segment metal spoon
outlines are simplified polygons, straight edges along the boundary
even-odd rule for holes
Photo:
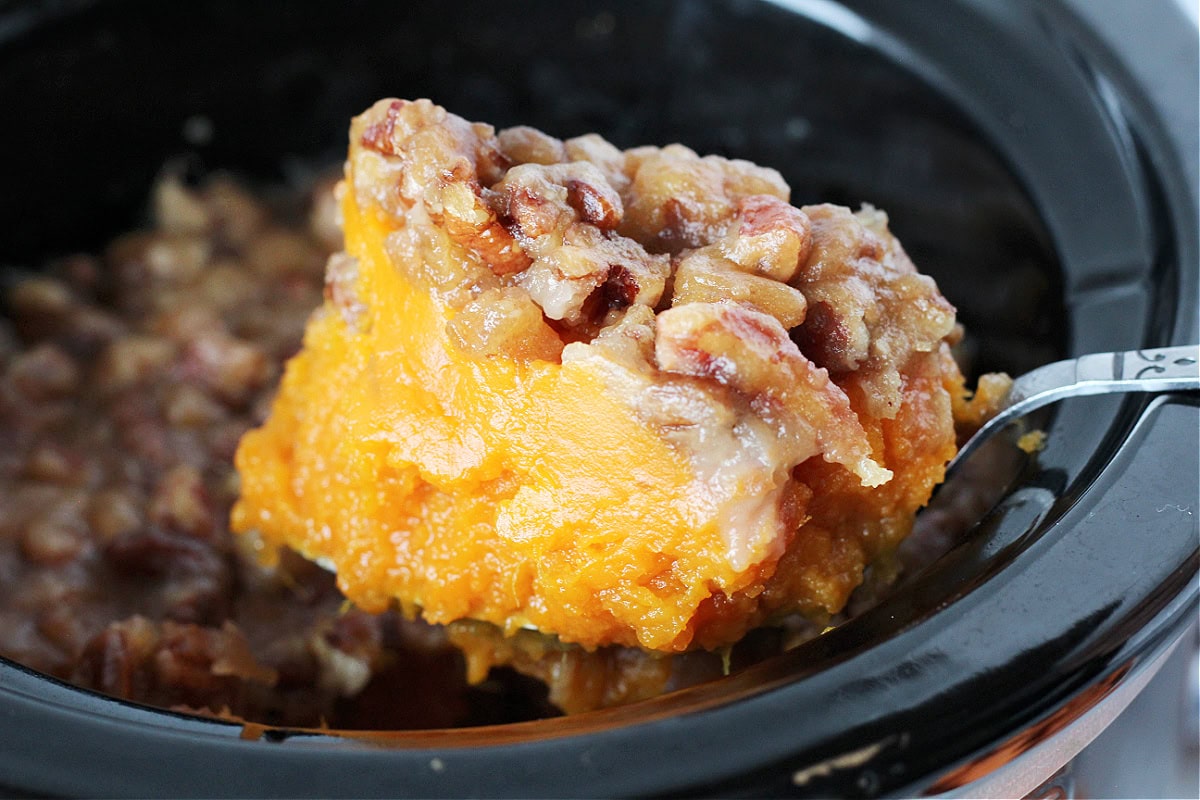
[[[1111,393],[1191,391],[1200,390],[1200,345],[1179,346],[1121,352],[1090,354],[1041,366],[1015,379],[999,413],[982,426],[959,450],[947,467],[947,476],[963,463],[979,446],[1016,419],[1051,403],[1067,398]]]

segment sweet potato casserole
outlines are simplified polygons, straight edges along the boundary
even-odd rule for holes
[[[956,424],[975,424],[1003,382],[988,382],[972,401],[949,349],[960,334],[952,305],[916,270],[877,209],[789,205],[788,187],[774,170],[672,146],[619,150],[595,134],[563,141],[526,127],[500,131],[464,120],[427,101],[382,100],[353,121],[344,181],[319,188],[308,220],[292,221],[224,179],[194,189],[169,176],[155,190],[156,230],[118,238],[101,260],[76,256],[8,290],[10,328],[0,332],[0,653],[68,680],[147,702],[291,724],[404,727],[506,719],[549,711],[515,671],[543,681],[556,708],[570,712],[635,700],[711,674],[711,656],[763,638],[762,630],[797,630],[841,613],[869,567],[898,548],[956,449]]]

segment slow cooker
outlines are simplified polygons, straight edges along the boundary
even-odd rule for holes
[[[1062,356],[1196,342],[1200,285],[1196,31],[1176,4],[1074,0],[948,0],[920,4],[870,0],[575,2],[404,4],[374,0],[329,4],[197,2],[184,5],[118,0],[0,7],[1,217],[0,264],[30,266],[46,256],[94,246],[138,217],[153,175],[175,156],[269,180],[341,158],[348,118],[382,96],[428,97],[469,118],[505,125],[532,124],[563,137],[596,130],[620,146],[673,142],[778,167],[800,201],[878,204],[922,270],[934,275],[973,336],[972,368],[1019,372]],[[83,691],[0,659],[0,794],[90,795],[505,796],[1022,796],[1047,780],[1107,724],[1147,681],[1197,611],[1200,398],[1184,395],[1069,400],[1041,420],[1047,447],[1014,467],[988,511],[944,554],[870,610],[796,649],[718,680],[621,708],[526,723],[454,730],[373,732],[273,729],[158,710]]]

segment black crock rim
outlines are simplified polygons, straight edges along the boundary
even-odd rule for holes
[[[1099,444],[1100,454],[1070,466],[1071,489],[1046,493],[1052,469],[1033,476],[985,524],[997,541],[1007,542],[1001,558],[953,599],[931,596],[920,580],[866,615],[805,648],[723,680],[636,705],[562,719],[492,728],[389,734],[271,730],[150,709],[68,686],[0,659],[0,742],[0,783],[54,793],[87,794],[523,795],[732,794],[763,787],[779,791],[799,768],[876,746],[850,770],[832,769],[829,782],[806,788],[851,795],[912,792],[943,771],[1062,706],[1089,685],[1149,663],[1195,615],[1200,594],[1195,547],[1133,588],[1112,586],[1109,595],[1073,609],[1079,616],[1039,622],[1020,642],[988,643],[989,617],[1021,606],[1022,593],[1044,581],[1078,579],[1102,591],[1078,571],[1080,557],[1101,533],[1114,553],[1117,529],[1150,514],[1163,497],[1147,484],[1179,482],[1178,461],[1153,467],[1149,448],[1169,447],[1196,430],[1197,404],[1181,397],[1118,403],[1101,410],[1116,433]],[[1196,182],[1170,176],[1169,167],[1181,160],[1173,127],[1192,123],[1160,119],[1161,109],[1142,99],[1153,92],[1121,66],[1120,42],[1104,44],[1079,19],[1087,15],[1077,0],[1045,4],[1017,3],[998,17],[976,0],[961,0],[955,11],[1003,27],[1019,16],[1025,25],[1069,27],[1075,56],[1118,91],[1119,114],[1138,138],[1134,154],[1172,218],[1173,297],[1165,327],[1148,318],[1131,347],[1195,341],[1197,307],[1186,299],[1197,287]],[[955,686],[928,686],[963,640],[982,648]],[[1164,5],[1148,10],[1143,22],[1178,37],[1179,9]],[[887,19],[885,4],[862,0],[854,8]],[[1174,520],[1175,540],[1195,532],[1195,522]],[[872,709],[870,699],[885,696],[904,702]],[[900,608],[918,614],[889,625]],[[1130,496],[1119,506],[1105,500],[1111,495]],[[999,686],[1012,696],[991,697]]]

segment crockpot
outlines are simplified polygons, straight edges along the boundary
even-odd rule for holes
[[[427,96],[469,118],[505,125],[532,124],[563,137],[596,130],[619,145],[675,142],[780,168],[799,202],[873,203],[889,211],[894,229],[922,269],[935,277],[970,331],[972,368],[1020,371],[1063,356],[1195,342],[1198,338],[1197,31],[1173,2],[812,0],[677,2],[398,3],[382,0],[319,4],[112,1],[0,7],[1,264],[28,266],[54,254],[93,247],[138,219],[153,176],[172,157],[269,181],[340,158],[349,117],[383,96]],[[274,729],[172,713],[89,693],[0,659],[0,791],[21,795],[510,795],[1020,795],[1035,788],[1078,752],[1139,690],[1197,612],[1199,399],[1194,395],[1069,400],[1042,420],[1047,447],[1015,468],[988,510],[945,553],[864,614],[800,647],[721,679],[626,707],[534,722],[456,730],[371,732]]]

